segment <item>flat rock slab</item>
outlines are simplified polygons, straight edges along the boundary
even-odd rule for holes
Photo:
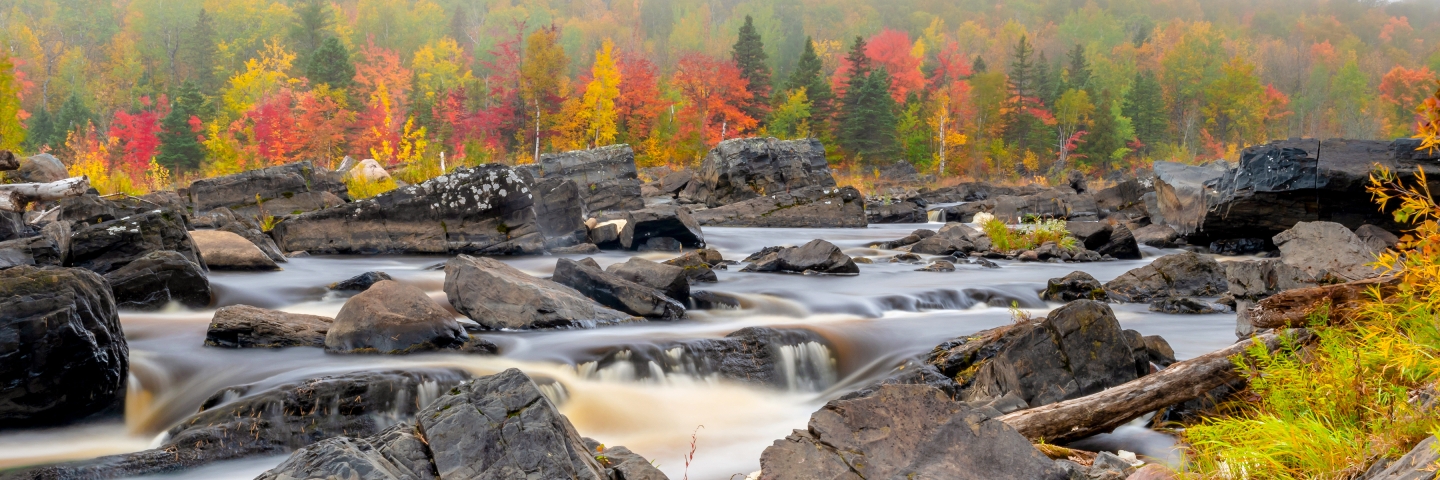
[[[783,191],[722,206],[693,212],[696,221],[704,226],[787,228],[865,228],[868,224],[861,194],[852,187],[824,187],[814,186],[787,191]]]
[[[536,278],[494,259],[461,255],[445,263],[445,291],[450,302],[458,311],[487,328],[498,329],[589,328],[632,320],[631,315],[603,306],[574,289],[556,282]]]
[[[291,313],[266,309],[245,305],[233,305],[220,308],[216,311],[208,328],[205,342],[205,346],[232,348],[278,348],[302,346],[309,347],[324,347],[325,337],[334,319],[321,316]]]
[[[222,270],[277,270],[280,268],[273,259],[267,255],[249,240],[233,232],[220,230],[198,230],[190,233],[202,256],[210,268]]]

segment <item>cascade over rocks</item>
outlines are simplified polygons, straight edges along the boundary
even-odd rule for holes
[[[828,341],[811,330],[795,328],[781,329],[762,327],[746,327],[718,339],[702,339],[660,344],[648,343],[617,348],[596,359],[592,371],[602,371],[615,368],[632,373],[640,379],[650,379],[656,372],[665,374],[680,373],[695,377],[717,376],[728,380],[791,390],[822,391],[836,383],[833,351]],[[622,362],[630,365],[618,367]]]
[[[1217,296],[1227,292],[1229,287],[1224,268],[1212,258],[1192,252],[1186,252],[1162,257],[1145,266],[1130,271],[1107,283],[1105,287],[1110,297],[1116,301],[1138,303],[1166,297],[1183,296]]]
[[[798,247],[769,247],[745,260],[752,263],[741,270],[748,272],[775,272],[844,275],[854,275],[859,273],[859,269],[853,260],[836,246],[824,240],[816,239]]]
[[[129,310],[159,310],[174,301],[187,308],[197,309],[209,306],[212,300],[211,286],[201,267],[177,252],[165,250],[151,252],[104,276],[110,285],[118,308]]]
[[[669,205],[656,205],[644,209],[628,212],[624,218],[624,223],[619,230],[618,241],[622,248],[630,250],[638,250],[654,239],[671,238],[685,248],[704,248],[705,242],[700,226],[686,208]]]
[[[699,203],[712,208],[767,196],[793,191],[812,186],[833,189],[836,184],[826,159],[824,146],[817,139],[804,139],[783,141],[773,138],[741,138],[722,141],[706,155],[699,170],[680,195],[681,200],[688,203]],[[856,205],[863,220],[863,206]]]
[[[262,218],[267,215],[278,217],[303,212],[309,212],[342,205],[348,198],[348,192],[341,174],[315,167],[309,160],[218,177],[196,180],[188,187],[188,194],[196,212],[207,212],[218,207],[227,207],[238,216],[246,218]]]
[[[1332,275],[1346,281],[1358,280],[1379,275],[1380,271],[1368,265],[1375,260],[1377,252],[1343,225],[1332,222],[1299,222],[1292,228],[1276,235],[1273,240],[1280,250],[1282,262],[1296,267],[1316,278]]]
[[[578,188],[584,207],[584,214],[588,216],[605,211],[628,211],[642,209],[644,205],[633,150],[630,146],[621,144],[591,149],[541,155],[536,164],[520,167],[536,180],[565,179],[572,181]]]
[[[57,424],[81,418],[118,404],[126,385],[128,373],[128,346],[122,331],[109,285],[101,276],[84,269],[48,267],[19,266],[4,270],[0,278],[0,342],[8,346],[0,349],[0,424],[8,426],[36,426]]]
[[[205,260],[208,267],[218,270],[276,270],[280,268],[275,262],[251,241],[233,232],[221,230],[197,230],[189,233],[201,255]]]
[[[266,309],[245,305],[232,305],[217,309],[208,328],[204,345],[213,347],[234,348],[279,348],[303,346],[308,347],[324,347],[326,334],[335,319],[321,316],[291,313]]]
[[[947,398],[941,390],[926,385],[882,385],[868,396],[832,401],[814,414],[805,430],[798,430],[764,450],[761,459],[761,480],[868,478],[970,478],[1030,480],[1062,480],[1067,478],[1063,471],[1012,428],[997,419],[999,412],[989,408],[979,408]]]
[[[603,271],[590,260],[589,264],[562,258],[558,260],[552,279],[555,282],[569,287],[605,306],[631,315],[656,319],[675,320],[684,316],[685,309],[683,305],[655,288],[635,283],[613,274]]]
[[[829,187],[811,186],[767,195],[714,208],[696,211],[692,214],[702,226],[781,228],[864,228],[867,222],[862,195],[852,187]]]
[[[400,354],[430,350],[453,349],[495,352],[496,346],[480,339],[471,339],[449,312],[438,305],[418,287],[388,280],[377,283],[369,289],[347,300],[327,332],[325,340],[326,351],[333,353],[367,353]]]
[[[305,251],[314,254],[428,253],[506,255],[515,254],[536,254],[543,251],[544,238],[537,225],[530,186],[511,168],[497,164],[486,164],[471,168],[459,168],[418,185],[399,188],[366,200],[290,217],[278,224],[271,233],[283,251]]]
[[[504,263],[489,258],[460,255],[447,262],[445,268],[446,277],[444,289],[452,307],[487,329],[585,328],[630,321],[630,315],[602,306],[574,289],[556,282],[535,278]]]

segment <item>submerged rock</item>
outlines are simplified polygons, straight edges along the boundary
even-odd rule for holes
[[[367,353],[400,354],[429,350],[458,349],[470,339],[450,313],[438,305],[419,288],[388,280],[377,283],[369,289],[347,300],[327,332],[325,342],[326,351],[334,353]]]
[[[198,230],[190,233],[202,257],[210,268],[224,270],[278,270],[279,266],[267,255],[247,239],[229,231],[215,230]]]
[[[114,300],[106,281],[97,274],[83,269],[49,267],[19,266],[4,270],[0,280],[0,345],[0,399],[0,424],[13,427],[51,425],[78,419],[119,404],[128,376],[128,346],[120,325]]]
[[[616,275],[608,273],[595,266],[563,258],[558,259],[552,281],[569,287],[605,306],[631,315],[650,318],[672,320],[683,317],[685,309],[682,304],[654,288],[629,281]]]
[[[1123,302],[1148,302],[1154,299],[1176,296],[1217,296],[1227,292],[1228,286],[1224,268],[1212,258],[1192,252],[1186,252],[1162,257],[1145,266],[1130,271],[1105,284],[1105,288],[1112,299]]]
[[[745,260],[755,262],[741,270],[752,272],[778,272],[844,275],[854,275],[859,273],[859,269],[853,260],[836,246],[824,240],[816,239],[798,247],[785,247],[766,252],[762,251],[757,258],[753,255]]]
[[[574,289],[555,282],[535,278],[504,263],[489,258],[460,255],[446,263],[445,292],[451,304],[460,312],[486,328],[493,329],[582,328],[629,321],[630,315],[602,306]]]
[[[208,328],[204,345],[213,347],[236,348],[278,348],[302,346],[307,347],[324,347],[326,334],[335,319],[326,317],[270,310],[246,305],[233,305],[217,309]]]
[[[828,187],[812,186],[790,190],[784,190],[764,196],[694,212],[693,216],[699,224],[707,226],[781,228],[864,228],[867,224],[862,195],[852,187]]]
[[[212,300],[212,291],[209,281],[199,266],[177,252],[163,250],[149,253],[104,276],[110,285],[118,308],[134,310],[158,310],[173,302],[188,308],[197,309],[209,306]]]
[[[358,292],[367,290],[375,284],[381,281],[390,280],[394,280],[391,276],[382,271],[370,271],[336,283],[330,284],[328,288],[335,291]]]
[[[783,141],[773,138],[741,138],[722,141],[705,156],[700,169],[681,194],[680,199],[693,203],[700,203],[712,208],[808,187],[834,188],[836,184],[826,159],[824,146],[817,139],[807,139]],[[863,206],[855,205],[864,220]]]

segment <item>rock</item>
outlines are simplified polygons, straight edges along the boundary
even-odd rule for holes
[[[1376,252],[1343,225],[1332,222],[1299,222],[1291,229],[1274,236],[1273,241],[1280,249],[1282,261],[1296,267],[1317,278],[1329,274],[1350,281],[1373,277],[1380,273],[1378,269],[1367,265],[1375,260]]]
[[[1043,244],[1035,249],[1036,256],[1042,261],[1059,260],[1067,261],[1071,259],[1070,251],[1060,247],[1057,243],[1050,241]]]
[[[910,246],[909,252],[917,254],[936,255],[955,255],[962,256],[976,250],[976,247],[969,238],[973,235],[979,234],[961,224],[949,224],[942,228],[940,233],[924,238]]]
[[[807,139],[783,141],[772,138],[742,138],[722,141],[706,155],[699,170],[680,196],[681,200],[693,203],[700,203],[712,208],[808,187],[835,188],[836,184],[826,159],[824,146],[817,139]]]
[[[1193,252],[1186,252],[1161,257],[1150,264],[1125,273],[1105,285],[1108,295],[1115,301],[1138,303],[1165,297],[1182,296],[1217,296],[1228,291],[1228,284],[1223,267],[1213,259]]]
[[[360,292],[367,290],[375,284],[381,281],[390,280],[394,280],[391,276],[382,271],[371,271],[329,285],[328,288],[335,291]]]
[[[936,260],[925,267],[924,267],[916,271],[939,272],[951,272],[955,271],[955,265],[949,261],[943,260]]]
[[[265,309],[246,305],[233,305],[220,308],[216,311],[208,328],[204,345],[213,347],[244,348],[324,347],[325,337],[335,319],[314,315],[298,314]]]
[[[595,457],[597,462],[606,469],[607,474],[606,478],[629,480],[668,480],[667,476],[648,461],[639,455],[622,446],[607,447],[589,438],[584,438],[587,448]]]
[[[69,264],[104,274],[114,271],[151,252],[164,250],[175,251],[200,267],[202,271],[209,271],[194,241],[185,228],[183,219],[179,214],[165,210],[157,210],[105,222],[76,227],[71,237]]]
[[[881,387],[885,385],[926,385],[939,389],[949,398],[957,398],[961,389],[960,385],[933,366],[914,359],[909,359],[900,364],[879,380],[839,397],[839,401],[872,396]]]
[[[1065,223],[1067,231],[1074,237],[1087,249],[1096,250],[1108,243],[1113,231],[1113,227],[1108,223],[1103,222],[1073,221],[1069,221]]]
[[[948,341],[937,346],[925,360],[962,385],[961,400],[975,402],[990,402],[1012,394],[1030,408],[1087,395],[1137,379],[1136,357],[1109,305],[1091,300],[1076,300],[1050,312],[1045,319],[1001,327]]]
[[[1236,238],[1230,239],[1216,240],[1210,244],[1209,249],[1212,254],[1221,255],[1234,256],[1251,254],[1255,254],[1265,251],[1266,243],[1265,239],[1251,238]]]
[[[760,480],[831,478],[966,478],[1046,480],[1063,480],[1065,474],[1049,459],[1012,428],[995,418],[1000,415],[992,409],[978,408],[949,399],[939,389],[921,385],[883,385],[870,396],[831,402],[814,414],[805,430],[798,430],[767,448],[762,455]]]
[[[589,238],[591,243],[595,244],[597,248],[612,249],[620,248],[619,239],[619,234],[621,229],[626,222],[623,220],[619,220],[598,224],[589,230]]]
[[[901,253],[890,258],[890,263],[908,263],[917,264],[923,261],[922,257],[913,253]]]
[[[687,209],[668,205],[657,205],[641,210],[633,211],[626,215],[625,223],[619,232],[618,240],[621,247],[632,250],[639,249],[649,239],[659,237],[668,237],[678,241],[684,248],[703,248],[706,244],[700,227]]]
[[[1102,284],[1088,273],[1081,271],[1076,271],[1060,278],[1053,278],[1048,281],[1046,290],[1042,291],[1040,296],[1043,300],[1056,302],[1067,303],[1074,300],[1085,299],[1100,301],[1108,301],[1108,297]]]
[[[676,239],[669,237],[653,237],[648,239],[636,249],[641,252],[678,252],[682,250],[684,246]]]
[[[684,316],[684,306],[657,289],[635,283],[601,270],[597,267],[562,258],[558,260],[552,280],[557,283],[570,287],[605,306],[631,315],[650,318],[674,320]]]
[[[329,438],[303,448],[274,468],[260,475],[256,480],[299,480],[322,479],[386,480],[400,479],[415,480],[440,480],[434,473],[434,466],[429,456],[423,433],[410,423],[401,423],[393,426],[371,437],[358,437],[342,436]]]
[[[1100,452],[1096,456],[1090,469],[1090,477],[1093,479],[1106,479],[1125,480],[1136,471],[1135,467],[1115,454],[1108,452]]]
[[[1365,224],[1357,228],[1354,233],[1374,252],[1382,252],[1396,247],[1399,242],[1399,238],[1394,234],[1375,225]]]
[[[247,239],[231,232],[219,230],[197,230],[190,234],[205,261],[210,268],[222,270],[279,270],[278,265],[268,256]]]
[[[691,182],[695,175],[694,171],[687,169],[682,169],[666,174],[660,181],[660,190],[665,194],[672,197],[677,195],[686,188],[689,183]]]
[[[630,315],[602,306],[574,289],[558,283],[535,278],[504,263],[489,258],[460,255],[446,263],[445,293],[456,310],[489,329],[588,328],[631,320]]]
[[[93,194],[87,194],[79,196],[63,198],[57,202],[59,207],[58,220],[76,224],[91,224],[105,222],[155,209],[153,208],[132,208],[127,205],[105,199]],[[183,212],[183,210],[171,210],[178,212]]]
[[[1163,297],[1152,302],[1149,308],[1150,311],[1171,314],[1203,314],[1226,313],[1232,311],[1223,305],[1189,297]]]
[[[173,302],[187,308],[198,309],[209,306],[212,300],[212,290],[207,278],[199,266],[177,252],[161,250],[151,252],[104,276],[111,287],[117,308],[132,310],[158,310]]]
[[[537,254],[543,251],[544,237],[537,226],[530,187],[514,170],[500,164],[486,164],[471,168],[459,168],[418,185],[398,188],[369,199],[291,217],[279,223],[271,233],[282,251],[307,251],[313,254],[425,253],[506,255],[515,254]]]
[[[1144,198],[1147,193],[1153,197],[1153,187],[1150,182],[1143,182],[1135,178],[1127,178],[1109,187],[1092,193],[1103,216],[1120,215],[1122,222],[1126,220],[1136,220],[1147,215]]]
[[[868,245],[872,248],[893,249],[914,244],[937,234],[934,230],[924,229],[917,229],[905,237],[891,241],[875,243]]]
[[[556,255],[592,255],[600,253],[602,251],[595,244],[589,243],[582,243],[582,244],[566,247],[561,247],[549,249],[549,252]]]
[[[1114,225],[1108,240],[1102,245],[1096,248],[1086,247],[1101,255],[1108,255],[1116,259],[1141,259],[1142,257],[1136,240],[1131,231],[1123,225]]]
[[[928,223],[928,214],[925,208],[910,201],[899,201],[894,203],[878,203],[865,206],[868,224],[917,223]]]
[[[275,217],[339,206],[348,198],[348,191],[339,174],[315,167],[310,161],[303,161],[283,165],[248,171],[232,175],[196,180],[188,188],[189,196],[197,212],[209,211],[218,207],[227,207],[238,216],[246,218],[262,218],[268,215]]]
[[[1178,476],[1175,472],[1164,466],[1159,464],[1147,464],[1138,469],[1125,480],[1181,480],[1182,477]]]
[[[682,268],[685,275],[691,283],[700,282],[711,283],[718,282],[718,278],[711,265],[720,265],[724,260],[718,251],[711,249],[692,250],[678,257],[662,262],[666,264]]]
[[[540,231],[544,235],[547,248],[567,247],[588,242],[589,238],[588,230],[584,223],[585,206],[582,202],[579,189],[575,182],[565,178],[557,177],[540,180],[536,184],[534,190],[536,196],[534,206],[536,221]]]
[[[1023,196],[1001,195],[983,202],[994,206],[989,212],[1006,223],[1017,224],[1032,218],[1051,218],[1069,220],[1092,221],[1098,220],[1098,207],[1092,197],[1056,189],[1043,191]]]
[[[1182,235],[1204,237],[1209,233],[1200,232],[1211,225],[1206,224],[1207,211],[1218,199],[1213,186],[1230,172],[1229,166],[1222,161],[1203,166],[1190,165],[1165,161],[1158,161],[1153,163],[1156,208],[1152,210],[1151,223],[1162,223],[1170,226]]]
[[[25,223],[24,215],[20,213],[4,211],[0,211],[0,242],[23,238],[33,236],[35,233],[31,227]]]
[[[360,161],[353,166],[345,170],[337,170],[337,172],[343,173],[346,180],[361,180],[371,182],[379,182],[391,180],[391,176],[375,159],[365,159]]]
[[[767,253],[741,271],[807,273],[841,275],[853,275],[859,273],[859,268],[850,257],[846,255],[836,246],[823,240],[815,239],[799,247],[786,247]]]
[[[120,403],[128,376],[128,348],[108,285],[101,276],[84,269],[48,267],[20,266],[5,270],[0,279],[0,338],[6,346],[0,353],[0,423],[11,427],[52,425],[82,418]]]
[[[1166,225],[1151,224],[1131,232],[1137,243],[1159,248],[1172,248],[1176,247],[1180,236],[1174,229]]]
[[[33,236],[0,242],[0,270],[20,265],[43,266],[60,266],[64,264],[63,252],[51,237]]]
[[[1022,262],[1038,262],[1042,260],[1040,257],[1039,253],[1033,250],[1022,251],[1019,255],[1016,255],[1015,259]]]
[[[377,283],[367,290],[348,299],[337,315],[326,335],[325,346],[327,353],[365,353],[404,354],[419,351],[458,348],[470,338],[449,313],[438,305],[417,287],[387,280]]]
[[[19,166],[17,170],[3,172],[4,179],[9,181],[0,183],[47,183],[65,179],[69,177],[65,165],[56,157],[47,153],[42,153],[27,157],[22,157],[18,159]]]
[[[644,201],[641,194],[641,184],[635,164],[633,149],[628,145],[612,145],[593,149],[541,155],[535,165],[525,167],[536,180],[567,179],[575,183],[579,189],[587,216],[604,211],[629,211],[644,208]]]
[[[1276,259],[1265,259],[1249,261],[1233,261],[1224,263],[1228,285],[1228,292],[1238,299],[1251,300],[1259,300],[1286,290],[1315,286],[1316,279],[1302,270]]]
[[[241,236],[251,243],[275,263],[283,263],[288,261],[272,238],[258,229],[247,226],[244,222],[235,221],[222,226],[218,230],[229,232]]]
[[[852,187],[820,187],[816,186],[781,192],[693,213],[696,221],[705,226],[782,228],[864,228],[867,223],[861,195]]]
[[[688,305],[690,301],[690,285],[685,269],[681,267],[653,262],[639,257],[633,257],[623,263],[612,264],[605,271],[623,279],[661,291],[667,296],[683,305]]]
[[[739,298],[732,295],[714,292],[696,290],[691,292],[691,308],[699,310],[737,310],[741,308],[742,304]]]
[[[763,327],[746,327],[718,339],[703,339],[665,343],[645,342],[613,349],[590,362],[582,362],[581,370],[596,378],[608,372],[630,376],[637,380],[656,380],[655,375],[680,373],[692,378],[707,378],[718,377],[727,380],[795,391],[819,392],[833,386],[837,380],[834,351],[823,337],[808,329],[779,329]]]
[[[234,214],[230,209],[223,207],[218,207],[202,213],[198,212],[190,216],[190,226],[195,229],[216,229],[234,222],[240,222],[248,224],[248,220],[241,219]]]
[[[1432,435],[1421,442],[1402,457],[1391,463],[1383,470],[1376,474],[1364,478],[1368,480],[1424,480],[1436,478],[1435,464],[1440,464],[1440,454],[1435,450],[1436,437]]]

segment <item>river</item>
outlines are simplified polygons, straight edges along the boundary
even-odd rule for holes
[[[833,277],[718,271],[719,283],[694,285],[694,289],[740,294],[744,308],[731,311],[693,311],[684,321],[639,323],[594,329],[483,334],[502,348],[498,356],[431,354],[389,357],[328,355],[315,348],[227,350],[202,346],[212,311],[121,312],[131,357],[131,381],[123,417],[51,429],[0,431],[0,468],[135,451],[157,445],[166,429],[197,410],[202,401],[223,387],[247,383],[274,384],[338,372],[423,366],[453,366],[481,375],[514,367],[561,384],[560,408],[581,434],[611,445],[624,445],[651,460],[672,479],[720,480],[757,471],[762,450],[794,429],[804,428],[811,414],[828,400],[875,379],[904,358],[925,353],[943,340],[1012,322],[1011,302],[1037,317],[1059,305],[1043,303],[1036,295],[1048,279],[1082,269],[1104,282],[1169,252],[1144,247],[1145,260],[1073,264],[999,262],[1001,269],[959,264],[956,272],[917,272],[920,265],[893,263],[862,264],[859,276]],[[818,332],[835,348],[791,352],[792,388],[783,390],[750,386],[675,372],[649,377],[618,367],[598,369],[589,361],[614,348],[688,339],[720,337],[747,326],[800,327]],[[218,306],[245,304],[294,312],[334,316],[345,301],[323,286],[367,271],[382,270],[401,281],[422,287],[444,306],[442,256],[295,257],[279,272],[211,272]],[[853,256],[879,257],[895,253],[865,248],[869,243],[902,237],[915,228],[939,228],[936,224],[878,225],[863,229],[775,229],[705,228],[706,241],[727,259],[738,260],[766,246],[803,243],[815,238],[829,240]],[[1234,315],[1167,315],[1148,312],[1145,305],[1113,305],[1123,327],[1165,337],[1182,360],[1234,343]],[[282,456],[219,463],[160,479],[249,479],[281,462]],[[1113,442],[1162,458],[1172,444],[1165,436],[1135,428],[1114,434]],[[554,267],[556,256],[502,259],[529,274],[548,277]],[[629,254],[609,251],[593,257],[603,266],[628,259]],[[644,257],[658,261],[674,255],[643,252]],[[690,452],[694,436],[694,459],[687,468],[684,458]]]

